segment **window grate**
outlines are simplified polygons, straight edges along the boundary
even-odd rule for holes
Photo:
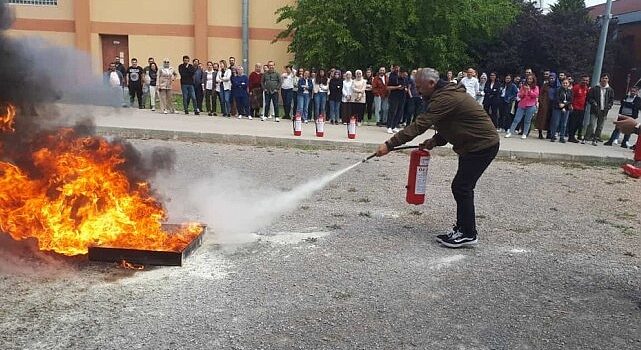
[[[36,5],[53,6],[57,6],[58,4],[58,0],[8,0],[8,3],[12,4],[23,5]]]

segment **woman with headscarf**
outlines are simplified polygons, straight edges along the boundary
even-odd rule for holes
[[[175,113],[175,110],[173,102],[172,89],[172,85],[173,81],[177,78],[178,74],[175,72],[174,68],[170,66],[170,62],[168,58],[163,59],[163,66],[159,70],[157,77],[157,86],[160,98],[160,108],[166,115],[168,112]]]
[[[355,79],[353,80],[352,91],[352,112],[357,118],[357,122],[360,127],[364,117],[366,102],[366,94],[367,82],[364,78],[361,70],[355,70]]]

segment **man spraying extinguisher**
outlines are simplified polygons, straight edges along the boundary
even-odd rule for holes
[[[478,244],[475,216],[474,189],[479,178],[497,155],[499,148],[499,137],[489,116],[473,97],[467,94],[465,88],[440,79],[438,71],[430,68],[424,68],[417,71],[416,82],[417,89],[428,102],[427,110],[416,118],[415,122],[397,133],[387,141],[379,146],[376,153],[379,157],[387,154],[395,147],[406,143],[425,132],[433,125],[437,131],[435,135],[421,144],[420,148],[429,149],[451,143],[455,152],[459,155],[458,170],[452,182],[452,191],[457,204],[457,214],[456,223],[450,233],[436,236],[437,241],[446,247],[455,248]]]

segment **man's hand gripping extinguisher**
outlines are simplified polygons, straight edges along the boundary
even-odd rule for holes
[[[427,183],[427,174],[431,155],[429,151],[424,149],[419,149],[419,146],[402,146],[391,149],[390,151],[394,151],[406,149],[414,149],[410,154],[410,162],[408,176],[408,181],[406,187],[406,199],[407,203],[417,205],[423,204],[425,200],[426,187]],[[364,162],[376,156],[376,154],[373,154],[362,161]]]

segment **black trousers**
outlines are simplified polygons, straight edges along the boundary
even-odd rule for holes
[[[143,96],[143,92],[142,85],[138,84],[136,85],[129,85],[128,87],[130,98],[130,104],[133,108],[134,100],[136,98],[137,98],[140,110],[144,108],[142,94]]]
[[[196,105],[199,111],[203,111],[202,105],[203,105],[204,96],[204,92],[200,84],[196,84],[194,85],[196,100]]]
[[[205,93],[205,100],[206,108],[208,113],[215,113],[216,111],[217,99],[217,93],[216,91],[212,89],[213,90],[206,90]],[[198,109],[201,110],[203,109]]]
[[[499,120],[499,109],[501,104],[500,101],[495,98],[489,101],[484,101],[484,106],[483,106],[485,110],[490,116],[495,128],[499,128],[500,127]]]
[[[365,111],[368,120],[372,120],[373,108],[373,102],[374,98],[373,93],[372,91],[366,91],[366,106]]]
[[[578,130],[580,138],[582,136],[580,131],[582,127],[584,116],[584,110],[572,110],[569,117],[568,124],[568,131],[569,139],[572,140],[576,138],[575,136]]]
[[[458,170],[452,182],[452,190],[457,206],[457,220],[456,225],[461,231],[467,234],[476,233],[476,227],[474,197],[474,190],[477,182],[481,176],[496,156],[499,149],[499,142],[496,145],[476,152],[469,153],[459,156],[458,165]]]
[[[404,113],[404,97],[401,93],[401,95],[390,95],[389,100],[389,105],[387,125],[388,128],[397,128],[401,121]]]
[[[506,131],[510,128],[514,117],[511,112],[513,102],[507,102],[503,101],[501,106],[500,117],[499,127],[500,127]]]

